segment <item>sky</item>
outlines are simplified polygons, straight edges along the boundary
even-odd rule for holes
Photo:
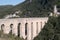
[[[15,5],[20,3],[24,1],[25,0],[0,0],[0,5]]]

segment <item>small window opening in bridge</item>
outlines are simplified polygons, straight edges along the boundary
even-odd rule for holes
[[[11,35],[12,33],[13,24],[10,24],[10,30],[11,28],[10,33]]]
[[[25,35],[27,35],[27,27],[28,23],[26,23],[25,26]]]
[[[20,27],[21,23],[18,23],[18,37],[20,37]]]
[[[38,34],[38,22],[36,22],[36,34]]]
[[[3,33],[3,30],[5,26],[3,23],[1,26],[1,30]]]
[[[31,22],[31,40],[33,39],[33,22]]]

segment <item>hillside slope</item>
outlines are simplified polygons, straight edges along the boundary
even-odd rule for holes
[[[17,5],[12,9],[14,10],[15,9],[16,10],[17,9],[23,12],[22,13],[21,15],[20,13],[20,17],[45,17],[49,15],[49,13],[53,11],[53,6],[56,4],[58,4],[58,0],[57,1],[55,0],[35,0],[29,1],[31,0],[27,0],[22,3]]]
[[[3,11],[4,11],[14,6],[10,5],[0,5],[0,12]]]
[[[4,15],[5,17],[5,14],[9,13],[5,11],[9,11],[7,10],[13,7],[13,5],[0,5],[0,17],[1,19]]]
[[[23,13],[22,14],[20,13],[19,12],[20,17],[45,17],[49,16],[50,12],[54,11],[53,10],[53,6],[56,4],[60,6],[60,1],[58,0],[25,0],[25,1],[15,6],[10,9],[9,9],[4,12],[5,14],[4,15],[10,14],[16,12],[14,11],[19,10]],[[2,14],[2,16],[3,16],[3,15]]]

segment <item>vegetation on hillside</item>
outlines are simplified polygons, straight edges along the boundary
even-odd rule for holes
[[[6,15],[9,14],[8,11],[10,9],[14,6],[11,5],[0,5],[0,18],[2,18]]]
[[[5,11],[8,9],[13,7],[13,5],[0,5],[0,12]]]
[[[37,37],[36,36],[34,40],[60,40],[60,16],[58,17],[50,17],[48,21],[42,30]]]
[[[2,17],[5,15],[14,13],[16,10],[20,10],[22,13],[23,14],[19,13],[20,17],[44,17],[49,16],[50,12],[54,11],[53,10],[53,8],[55,4],[59,6],[57,7],[60,7],[60,0],[30,0],[32,1],[28,0],[25,0],[25,1],[11,8],[7,10],[6,10],[0,14],[0,19],[2,14]]]

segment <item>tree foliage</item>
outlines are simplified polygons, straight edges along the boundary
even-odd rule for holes
[[[34,40],[60,40],[60,16],[58,17],[50,17],[48,21],[42,30],[37,37],[36,36]]]
[[[0,18],[1,18],[6,15],[13,13],[17,10],[19,10],[23,13],[19,13],[20,17],[44,17],[49,16],[50,12],[54,11],[53,10],[53,8],[55,4],[59,6],[57,7],[60,7],[60,0],[25,0],[25,1],[17,5],[16,5],[13,7],[9,9],[2,12],[1,11]],[[31,1],[31,2],[30,3],[30,1]],[[1,15],[2,15],[2,16],[1,17]]]

